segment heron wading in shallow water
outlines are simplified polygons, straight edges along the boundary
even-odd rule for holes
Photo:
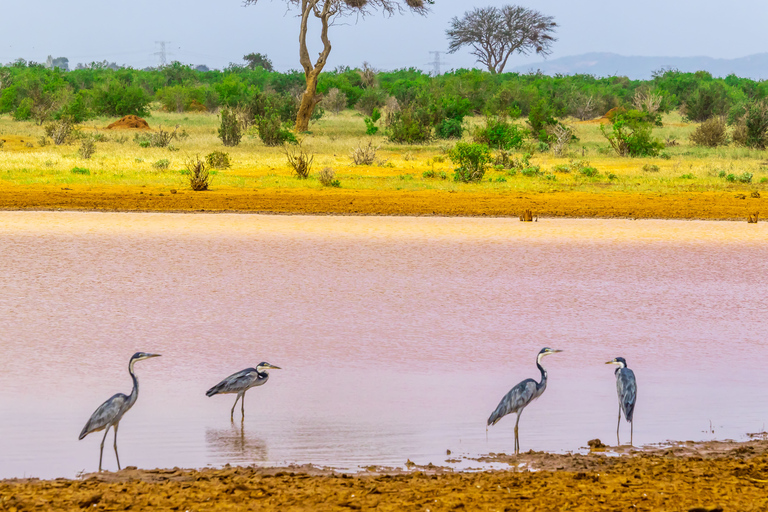
[[[633,416],[637,392],[637,386],[635,376],[633,371],[627,367],[626,359],[618,357],[605,363],[619,366],[615,371],[617,391],[619,403],[619,407],[617,429],[617,444],[620,445],[619,433],[622,410],[627,421],[631,423],[631,435],[630,446],[633,446]]]
[[[106,430],[100,446],[99,473],[102,469],[102,463],[104,443],[110,427],[114,427],[114,448],[117,461],[118,470],[121,469],[117,447],[117,435],[119,423],[123,416],[134,404],[138,398],[139,388],[138,380],[134,372],[134,363],[146,359],[161,356],[158,354],[153,354],[141,352],[137,352],[130,358],[129,365],[129,372],[133,380],[133,388],[129,396],[121,393],[116,394],[100,405],[92,415],[79,435],[79,440],[83,440],[89,433]]]
[[[267,362],[262,362],[255,368],[248,368],[229,376],[216,385],[211,388],[206,392],[206,396],[210,397],[219,394],[237,393],[236,399],[231,411],[231,421],[234,421],[234,411],[238,400],[241,400],[241,408],[242,418],[244,421],[244,397],[247,390],[253,387],[260,386],[266,383],[269,378],[268,369],[282,369]]]
[[[541,364],[541,361],[544,356],[563,351],[545,347],[541,349],[537,356],[537,366],[541,373],[541,381],[538,382],[533,379],[527,379],[519,383],[510,390],[502,399],[495,410],[487,420],[487,426],[494,425],[503,417],[511,413],[517,413],[517,419],[514,430],[515,436],[515,454],[519,454],[519,448],[518,425],[523,409],[529,404],[541,395],[545,391],[547,383],[547,373]]]

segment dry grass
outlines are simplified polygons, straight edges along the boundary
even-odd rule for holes
[[[303,140],[311,146],[315,164],[320,168],[331,167],[346,188],[365,190],[435,190],[498,193],[510,192],[533,193],[560,191],[598,192],[605,189],[653,194],[702,191],[761,190],[768,188],[768,153],[732,146],[705,148],[693,146],[688,138],[698,124],[685,124],[677,114],[665,116],[665,127],[655,130],[656,137],[676,140],[681,144],[666,149],[669,158],[620,158],[602,152],[608,145],[595,122],[570,122],[578,139],[563,156],[534,152],[530,163],[541,167],[541,176],[508,175],[506,169],[491,169],[480,184],[461,184],[450,181],[422,178],[424,171],[453,173],[453,165],[443,156],[454,142],[436,140],[426,145],[403,146],[390,143],[381,134],[371,137],[372,145],[378,148],[378,165],[356,166],[348,159],[366,132],[362,116],[350,110],[317,121]],[[31,123],[13,121],[6,115],[0,117],[0,140],[6,140],[0,151],[0,185],[42,186],[76,184],[90,187],[135,186],[183,187],[188,179],[179,165],[194,155],[225,149],[217,135],[218,117],[210,114],[180,114],[155,112],[148,120],[152,128],[177,125],[190,136],[174,142],[177,152],[164,148],[142,148],[133,141],[133,132],[102,130],[112,119],[97,119],[82,126],[83,135],[97,133],[105,136],[105,141],[96,143],[96,152],[87,163],[78,155],[78,146],[73,144],[38,146],[44,129]],[[281,147],[266,147],[256,136],[247,135],[238,147],[227,148],[232,164],[230,168],[211,172],[216,175],[215,189],[319,189],[323,186],[315,176],[305,180],[297,179]],[[579,173],[557,174],[555,179],[543,179],[558,165],[568,164],[572,159],[587,159],[600,173],[595,177],[585,177]],[[751,184],[729,183],[718,177],[720,171],[738,174],[748,172],[755,175]],[[76,166],[88,166],[91,175],[77,175],[69,171]],[[169,169],[158,169],[152,164],[160,160],[171,160]],[[645,164],[659,166],[659,172],[648,173],[641,171]],[[482,121],[468,118],[470,126]],[[524,148],[516,157],[532,148]]]

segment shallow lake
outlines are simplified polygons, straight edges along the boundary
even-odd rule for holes
[[[448,448],[459,458],[513,450],[514,414],[486,431],[485,421],[503,395],[523,378],[539,378],[535,356],[544,345],[565,351],[543,359],[550,378],[545,394],[525,410],[520,423],[521,450],[573,451],[594,437],[615,445],[617,406],[613,368],[603,362],[624,356],[639,380],[634,435],[635,445],[694,439],[742,439],[768,424],[768,223],[547,219],[531,224],[508,219],[267,216],[256,215],[0,212],[0,477],[57,477],[97,470],[101,432],[77,441],[80,430],[97,406],[116,392],[131,392],[128,359],[137,350],[163,354],[135,365],[142,392],[121,423],[118,441],[122,464],[146,468],[310,463],[354,470],[370,464],[401,466],[406,462],[444,464]],[[246,394],[245,421],[229,422],[234,395],[206,397],[205,391],[224,377],[265,360],[284,369],[271,371],[269,383]],[[104,469],[116,469],[110,434],[104,452]],[[629,439],[629,424],[622,422],[622,442]],[[466,460],[457,467],[479,466]]]

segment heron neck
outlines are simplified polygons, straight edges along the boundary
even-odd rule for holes
[[[138,396],[139,392],[139,384],[138,379],[134,372],[134,368],[133,366],[135,361],[133,359],[129,365],[129,372],[132,378],[133,382],[133,387],[131,392],[129,396],[129,407],[135,402]]]
[[[537,366],[539,369],[541,373],[541,380],[538,384],[537,387],[541,388],[542,387],[546,386],[547,378],[547,373],[541,363],[541,356],[540,356],[538,357],[537,358]]]

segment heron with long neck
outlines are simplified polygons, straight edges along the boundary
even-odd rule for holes
[[[529,378],[519,383],[510,390],[502,399],[495,410],[487,420],[487,426],[494,425],[503,417],[511,413],[517,413],[517,418],[514,431],[515,435],[515,454],[519,454],[519,446],[518,425],[523,409],[529,404],[543,394],[546,388],[547,382],[547,373],[541,363],[544,356],[563,351],[545,347],[541,349],[537,356],[537,366],[541,373],[541,381],[539,382]]]
[[[637,394],[637,385],[634,372],[627,367],[626,360],[622,357],[618,357],[605,363],[618,366],[615,371],[616,382],[619,405],[617,429],[617,444],[620,445],[620,439],[619,435],[622,410],[627,421],[630,422],[631,430],[631,435],[630,446],[633,446],[633,417]]]
[[[234,410],[239,399],[241,402],[241,408],[242,420],[244,420],[244,397],[247,390],[253,387],[264,385],[269,378],[269,373],[265,370],[270,369],[282,369],[267,362],[262,362],[255,368],[248,368],[229,376],[211,388],[206,392],[206,396],[211,397],[217,394],[223,394],[234,393],[238,394],[231,410],[231,421],[234,421]]]
[[[159,356],[160,355],[141,352],[137,352],[129,360],[129,372],[133,381],[133,387],[129,396],[121,393],[116,394],[100,405],[92,415],[79,435],[79,440],[83,440],[89,433],[106,430],[100,446],[99,473],[102,469],[103,447],[110,427],[114,427],[114,449],[119,470],[121,469],[117,447],[117,435],[119,423],[123,416],[135,403],[138,397],[139,389],[139,383],[134,371],[135,362]]]

